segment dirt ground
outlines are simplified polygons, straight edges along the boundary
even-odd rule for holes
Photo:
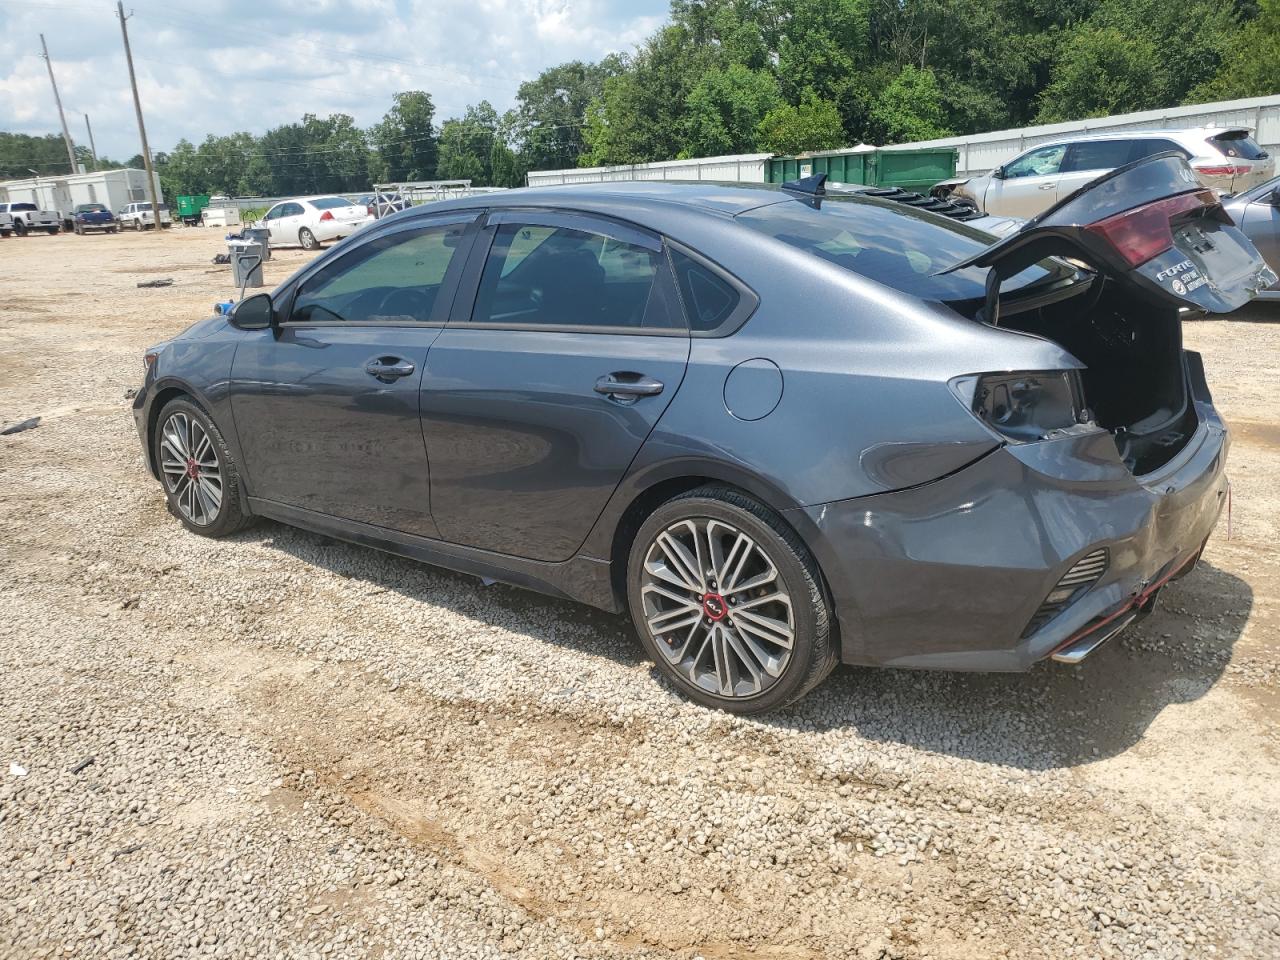
[[[0,439],[0,957],[240,957],[943,958],[1280,956],[1280,774],[1276,730],[1280,643],[1280,309],[1253,308],[1230,320],[1186,324],[1187,345],[1203,352],[1216,400],[1232,427],[1233,503],[1194,574],[1167,588],[1153,617],[1076,668],[1048,664],[1025,675],[950,675],[842,668],[793,710],[747,721],[689,706],[659,680],[624,620],[264,522],[224,542],[188,535],[166,511],[159,486],[146,472],[125,393],[142,379],[142,352],[233,296],[228,268],[211,265],[221,231],[178,228],[163,234],[0,239],[0,426],[39,416],[37,427]],[[271,287],[311,255],[283,250],[265,269]],[[172,287],[139,290],[138,281],[169,277]]]

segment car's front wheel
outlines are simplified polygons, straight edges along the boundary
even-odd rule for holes
[[[222,436],[213,422],[201,408],[185,398],[177,398],[166,404],[159,416],[153,438],[155,462],[158,466],[170,508],[188,530],[205,536],[220,537],[236,532],[251,522],[252,517],[242,512],[239,498],[240,484],[238,472]]]
[[[309,229],[304,227],[299,230],[299,242],[303,249],[308,250],[314,250],[319,249],[320,243]]]
[[[661,671],[684,693],[700,703],[739,713],[758,713],[783,707],[807,693],[829,673],[837,661],[829,607],[816,563],[796,533],[772,510],[731,487],[706,486],[668,501],[651,514],[638,531],[629,555],[627,582],[630,613],[644,645]]]

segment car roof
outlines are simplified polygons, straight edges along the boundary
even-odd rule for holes
[[[1225,127],[1219,128],[1201,127],[1197,128],[1112,130],[1061,136],[1032,145],[1027,149],[1080,142],[1125,139],[1177,139],[1201,141],[1227,133],[1252,133],[1247,127]]]
[[[540,206],[606,208],[611,200],[629,203],[648,201],[694,208],[731,217],[743,212],[789,198],[776,184],[707,181],[617,181],[529,187],[435,202],[411,208],[418,211],[478,207],[535,207]]]

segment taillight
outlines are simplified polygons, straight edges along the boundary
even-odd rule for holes
[[[1213,176],[1231,176],[1245,174],[1251,171],[1251,166],[1230,164],[1192,164],[1192,168],[1199,174]]]
[[[319,219],[322,221],[332,221],[334,217],[331,211],[326,210],[322,214]]]
[[[1138,267],[1174,245],[1170,222],[1173,217],[1218,204],[1212,191],[1202,190],[1169,197],[1107,218],[1090,225],[1086,229],[1103,237],[1121,254],[1131,267]]]
[[[973,391],[967,401],[973,414],[991,429],[1016,442],[1028,442],[1043,439],[1058,431],[1068,429],[1086,421],[1078,375],[1075,370],[1007,373],[991,373],[959,378],[951,384],[963,401],[969,389]]]

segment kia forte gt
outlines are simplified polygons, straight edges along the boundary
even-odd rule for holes
[[[222,537],[260,516],[475,575],[489,577],[629,615],[647,652],[672,684],[697,702],[746,713],[792,703],[838,664],[1021,671],[1047,659],[1075,663],[1151,608],[1162,585],[1193,567],[1225,500],[1227,433],[1213,406],[1198,355],[1182,350],[1180,317],[1233,311],[1276,279],[1180,156],[1166,153],[1117,169],[1001,239],[966,222],[973,211],[899,191],[829,188],[820,176],[778,186],[618,183],[520,190],[416,207],[382,219],[302,268],[283,284],[148,350],[134,413],[149,467],[187,531]]]

